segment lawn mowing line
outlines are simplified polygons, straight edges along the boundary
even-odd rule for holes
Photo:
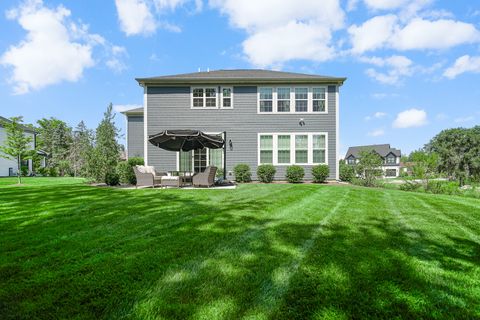
[[[174,270],[171,268],[163,272],[163,276],[154,287],[148,290],[145,294],[146,298],[141,301],[136,303],[134,310],[142,305],[148,305],[151,297],[162,297],[162,291],[168,291],[168,287],[176,284],[180,280],[185,280],[184,277],[188,279],[189,275],[198,273],[203,269],[210,266],[211,259],[215,257],[220,258],[226,254],[234,255],[237,250],[245,247],[244,243],[257,237],[264,231],[269,229],[283,222],[282,217],[287,216],[293,212],[301,212],[301,210],[295,210],[295,208],[300,207],[305,203],[311,202],[311,198],[318,195],[318,189],[302,199],[301,201],[293,202],[285,206],[274,216],[275,220],[270,221],[260,226],[252,228],[240,235],[229,239],[228,241],[220,243],[207,252],[195,257],[195,259],[181,265],[177,265]],[[264,215],[268,216],[273,213],[265,211]],[[330,192],[324,192],[327,197]]]
[[[453,225],[463,232],[466,235],[473,241],[479,243],[480,243],[480,237],[479,237],[471,231],[450,217],[446,211],[441,211],[437,209],[420,197],[418,196],[414,196],[414,198],[420,201],[421,205],[425,208],[438,214],[440,214],[434,217],[438,218]]]
[[[260,312],[264,318],[268,319],[271,315],[278,307],[282,298],[288,290],[293,276],[297,273],[300,266],[310,250],[311,250],[324,228],[329,223],[331,219],[337,212],[340,207],[343,206],[352,189],[348,189],[334,207],[323,219],[319,221],[317,228],[313,230],[312,235],[300,248],[296,259],[291,263],[282,265],[272,272],[273,281],[278,283],[273,283],[270,285],[261,286],[264,288],[259,296],[255,300],[263,304],[255,308],[250,313],[250,315],[247,314],[244,318],[256,317]]]

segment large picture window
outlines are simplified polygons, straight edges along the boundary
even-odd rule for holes
[[[264,164],[283,165],[296,164],[305,165],[328,164],[328,156],[327,133],[312,133],[260,133],[258,137],[258,164]]]

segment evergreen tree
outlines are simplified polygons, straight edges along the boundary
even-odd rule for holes
[[[21,161],[27,159],[31,158],[33,152],[31,142],[32,144],[32,137],[25,135],[24,129],[22,126],[22,117],[12,117],[9,122],[5,121],[2,124],[6,131],[7,135],[4,146],[0,146],[0,157],[17,161],[18,170],[17,171],[18,183],[21,184]]]
[[[93,132],[86,127],[85,123],[81,121],[74,130],[72,134],[72,142],[70,145],[68,158],[70,162],[73,172],[74,176],[85,176],[87,172],[88,154],[91,152],[93,140]]]

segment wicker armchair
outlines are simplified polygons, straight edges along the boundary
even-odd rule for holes
[[[157,172],[154,167],[148,166],[140,166],[138,165],[133,167],[134,172],[136,177],[136,187],[154,187],[157,185],[161,184],[161,177],[168,174],[161,172]]]
[[[215,181],[215,177],[217,169],[217,167],[212,166],[208,166],[204,171],[193,176],[192,181],[194,187],[198,187],[200,186],[205,187],[209,187],[214,185]]]

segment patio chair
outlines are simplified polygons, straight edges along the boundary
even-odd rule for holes
[[[208,166],[204,171],[193,176],[192,181],[194,187],[209,187],[215,184],[215,177],[217,169],[217,167],[212,166]]]
[[[136,178],[136,187],[154,187],[157,185],[161,184],[161,177],[168,175],[163,172],[157,172],[153,166],[145,166],[137,165],[133,167]]]

